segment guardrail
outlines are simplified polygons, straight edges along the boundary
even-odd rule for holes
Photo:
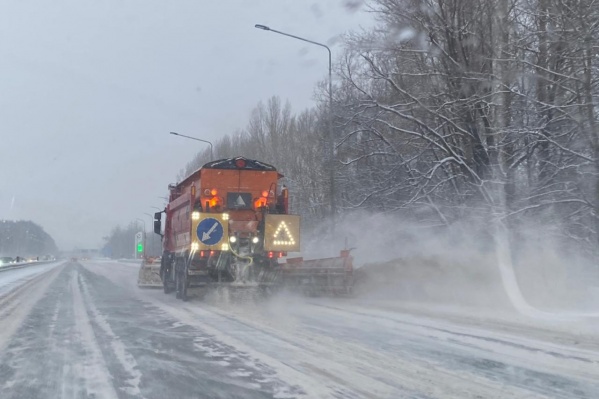
[[[56,260],[52,260],[54,261],[41,261],[29,262],[25,262],[3,266],[0,266],[0,272],[23,268],[31,266],[40,265],[56,262],[58,261]]]

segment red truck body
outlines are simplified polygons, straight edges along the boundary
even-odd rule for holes
[[[288,190],[278,183],[282,177],[272,165],[240,157],[210,162],[178,184],[169,186],[170,193],[169,202],[165,210],[166,216],[163,244],[163,253],[160,273],[165,291],[176,289],[178,295],[185,296],[188,287],[213,283],[257,283],[262,286],[272,284],[280,270],[277,260],[288,252],[299,250],[299,216],[288,214]],[[160,212],[155,223],[155,231],[160,232]]]

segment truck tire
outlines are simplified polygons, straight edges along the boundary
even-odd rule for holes
[[[175,295],[177,299],[181,299],[180,292],[180,278],[178,272],[175,278]]]
[[[173,290],[172,286],[169,280],[169,275],[168,270],[164,270],[166,271],[162,274],[163,288],[163,290],[165,294],[170,294]]]
[[[176,265],[176,297],[184,301],[188,300],[187,292],[188,282],[188,276],[187,263],[183,258],[178,258]]]
[[[164,293],[167,294],[171,293],[173,290],[173,285],[170,277],[172,274],[171,270],[172,264],[170,261],[170,257],[165,253],[162,258],[160,276],[162,280]]]

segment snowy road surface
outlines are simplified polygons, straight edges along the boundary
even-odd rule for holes
[[[234,298],[224,293],[184,303],[157,290],[136,288],[138,265],[112,262],[83,262],[46,265],[0,273],[0,398],[438,398],[599,398],[599,339],[594,335],[597,319],[584,320],[580,331],[567,333],[547,327],[518,327],[518,323],[487,323],[477,318],[417,314],[350,299],[275,297],[259,302]]]

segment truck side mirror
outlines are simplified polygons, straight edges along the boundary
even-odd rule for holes
[[[161,221],[159,220],[154,220],[154,233],[160,235],[161,235]]]
[[[156,212],[155,214],[154,212],[154,217],[155,221],[161,221],[161,216],[162,212]]]

